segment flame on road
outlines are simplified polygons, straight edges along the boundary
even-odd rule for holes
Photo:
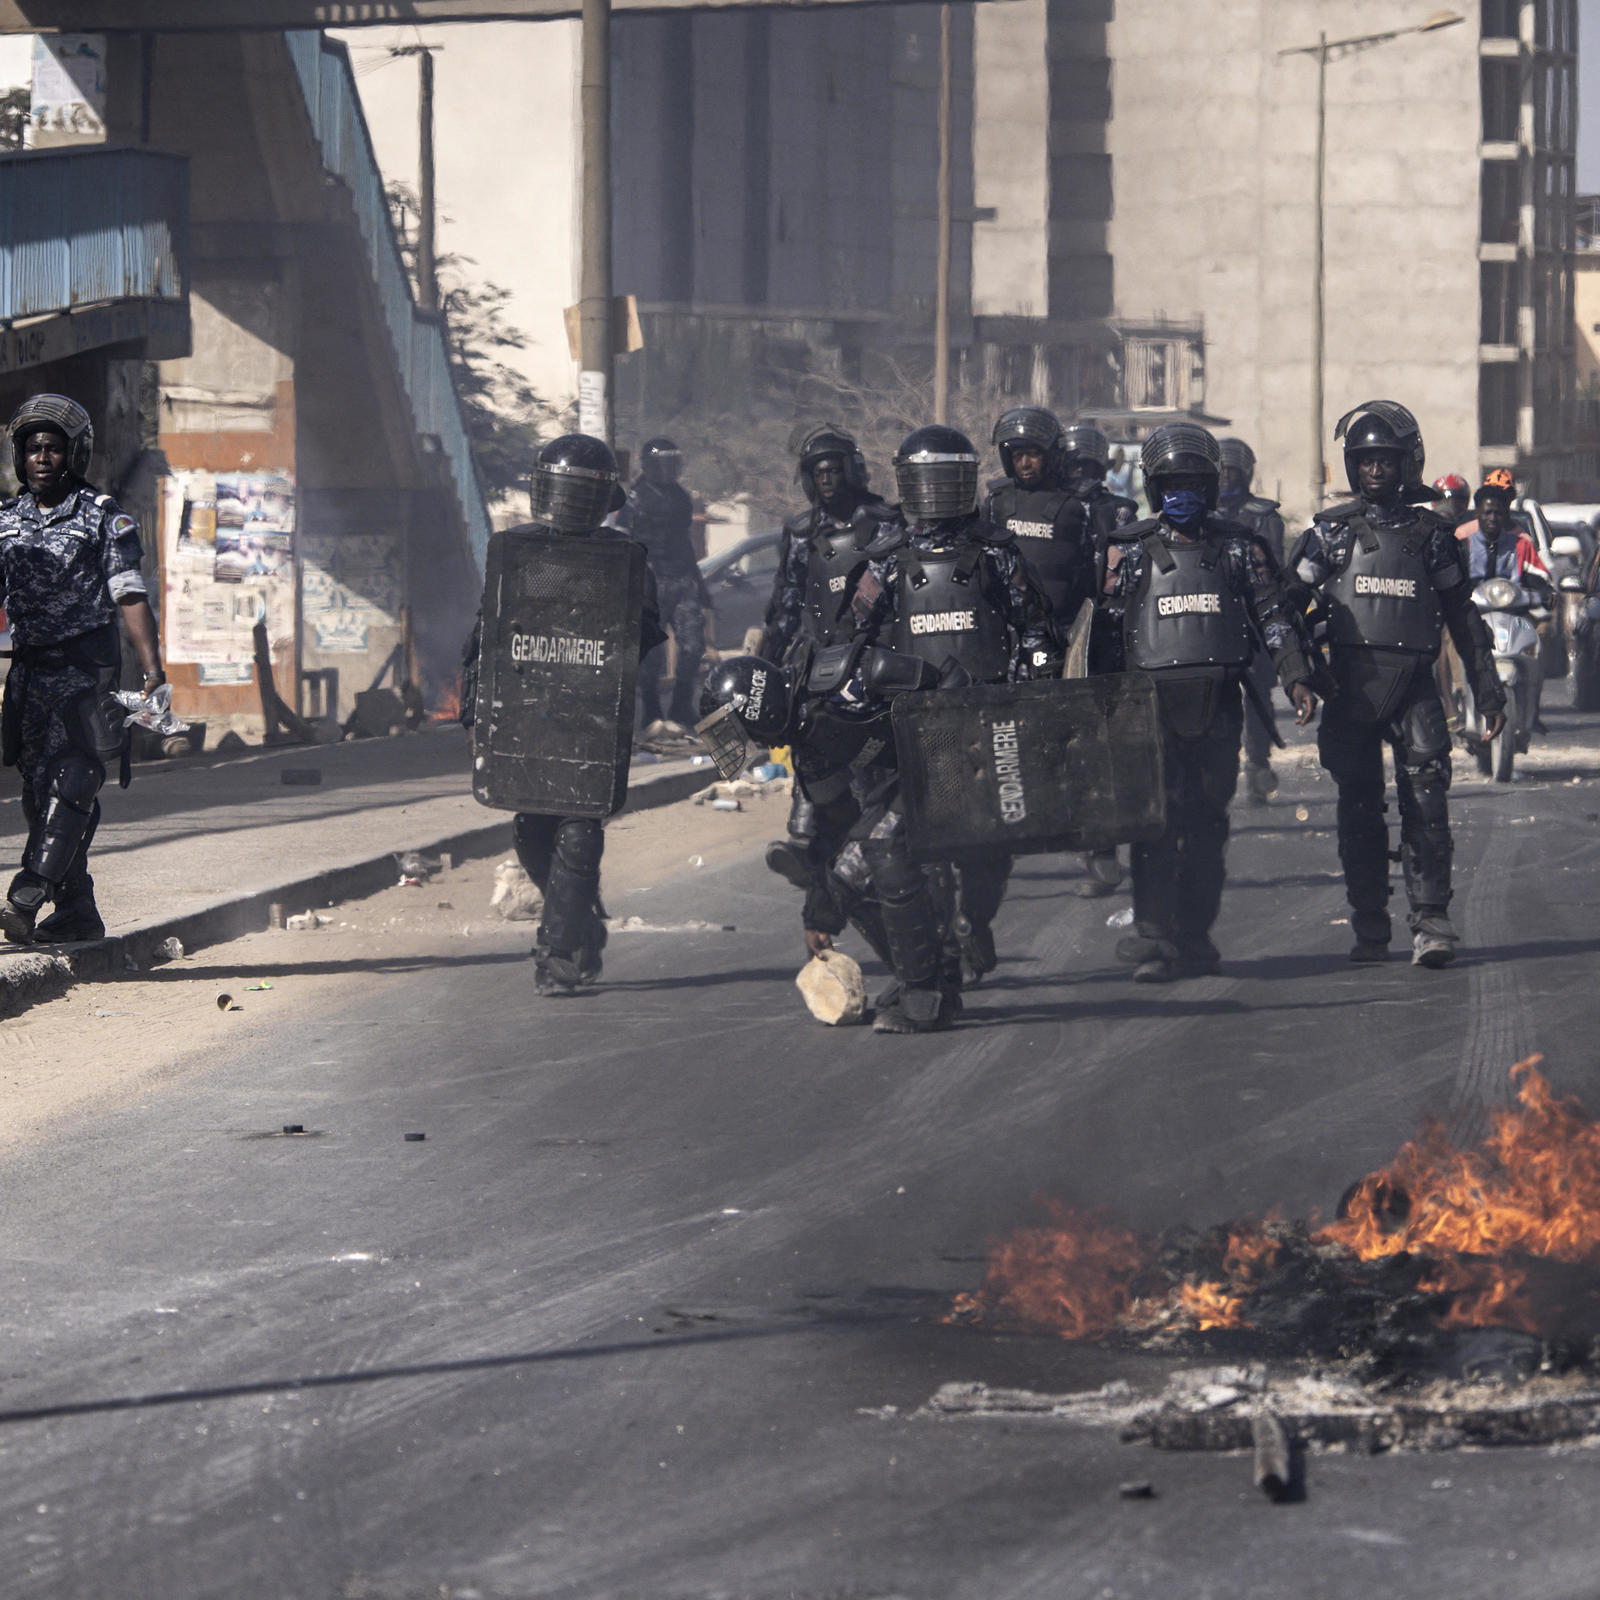
[[[1338,1219],[1298,1238],[1325,1259],[1370,1262],[1405,1254],[1427,1264],[1418,1291],[1439,1297],[1441,1326],[1503,1326],[1544,1333],[1571,1314],[1572,1269],[1594,1269],[1600,1285],[1600,1125],[1575,1098],[1556,1096],[1533,1056],[1511,1068],[1516,1101],[1493,1110],[1489,1135],[1475,1148],[1456,1147],[1438,1122],[1430,1122],[1386,1165],[1351,1188]],[[1139,1236],[1111,1217],[1050,1202],[1047,1223],[1022,1229],[993,1249],[982,1286],[958,1297],[948,1318],[1082,1339],[1168,1327],[1206,1330],[1250,1328],[1250,1306],[1286,1250],[1286,1226],[1271,1219],[1232,1225],[1216,1271],[1163,1271],[1163,1241]]]

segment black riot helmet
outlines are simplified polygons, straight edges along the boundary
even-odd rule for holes
[[[1141,447],[1141,465],[1152,505],[1159,507],[1163,498],[1162,481],[1173,477],[1193,475],[1205,478],[1208,484],[1206,491],[1208,506],[1214,508],[1217,500],[1222,457],[1218,442],[1209,431],[1197,424],[1182,421],[1163,424],[1151,433]]]
[[[970,439],[959,430],[936,423],[916,429],[904,439],[894,459],[894,469],[903,513],[910,522],[953,520],[970,514],[976,507],[980,458]]]
[[[50,393],[31,396],[18,410],[8,426],[14,469],[20,484],[26,485],[23,457],[23,443],[32,433],[48,430],[60,434],[68,445],[67,467],[70,473],[80,480],[86,477],[93,449],[94,435],[90,417],[83,407],[66,396]]]
[[[645,441],[640,449],[640,462],[642,474],[647,481],[659,485],[665,485],[678,482],[682,469],[682,454],[673,440],[664,436],[657,436]]]
[[[531,473],[530,494],[533,520],[565,533],[585,533],[599,526],[608,513],[618,508],[621,499],[617,461],[610,447],[600,439],[578,432],[560,436],[540,449]]]
[[[1347,477],[1351,490],[1360,494],[1356,465],[1359,454],[1375,450],[1392,451],[1400,457],[1401,470],[1400,498],[1409,502],[1437,498],[1439,494],[1424,483],[1425,451],[1419,425],[1414,415],[1404,406],[1392,401],[1379,399],[1364,402],[1341,417],[1334,430],[1335,441],[1342,439]]]
[[[1108,437],[1096,424],[1086,421],[1077,421],[1067,426],[1062,432],[1062,447],[1065,470],[1071,476],[1090,476],[1102,479],[1109,468],[1111,447]]]
[[[1245,442],[1236,438],[1230,437],[1219,440],[1222,469],[1239,474],[1246,493],[1252,484],[1256,465],[1256,455]]]
[[[991,441],[998,451],[1003,471],[1015,481],[1016,476],[1011,451],[1018,446],[1032,447],[1044,455],[1044,471],[1047,479],[1054,478],[1059,472],[1062,459],[1061,445],[1062,427],[1055,415],[1042,407],[1018,406],[1004,411],[995,424]]]
[[[735,779],[744,768],[751,739],[769,747],[789,737],[793,702],[788,675],[783,668],[763,658],[749,655],[723,659],[711,668],[704,681],[700,701],[701,719],[694,728],[709,750],[723,778]]]
[[[818,498],[812,471],[819,462],[831,456],[842,460],[848,486],[859,493],[866,492],[869,477],[865,459],[855,439],[841,428],[826,425],[812,430],[803,437],[798,449],[797,476],[809,502],[815,504]]]

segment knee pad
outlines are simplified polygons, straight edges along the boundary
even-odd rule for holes
[[[870,838],[862,843],[862,854],[877,896],[882,902],[903,903],[912,899],[925,887],[925,877],[920,866],[913,862],[900,841]]]
[[[50,801],[58,801],[76,810],[88,813],[105,778],[105,769],[99,761],[76,750],[68,750],[56,759],[49,774],[46,792]]]
[[[604,844],[603,828],[597,820],[589,818],[563,820],[555,830],[554,853],[560,864],[570,872],[585,876],[597,875],[600,868]]]
[[[513,819],[513,840],[515,852],[522,867],[532,881],[543,888],[548,879],[552,860],[555,819],[541,814],[517,813]]]

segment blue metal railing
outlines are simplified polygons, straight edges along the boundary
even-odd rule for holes
[[[441,324],[417,310],[385,196],[383,184],[346,53],[316,32],[300,30],[284,34],[299,79],[325,168],[345,184],[351,195],[394,356],[406,389],[417,434],[435,436],[447,461],[468,531],[470,545],[482,569],[490,530],[490,521],[468,434],[450,374],[447,346]]]
[[[188,280],[189,178],[187,157],[131,149],[69,147],[0,156],[0,318],[9,320],[65,311],[85,305],[128,299],[185,300]]]

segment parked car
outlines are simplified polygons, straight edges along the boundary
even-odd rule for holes
[[[773,528],[749,536],[730,548],[707,557],[699,563],[713,613],[709,643],[724,654],[740,654],[751,629],[759,630],[763,625],[778,564],[781,529]]]

